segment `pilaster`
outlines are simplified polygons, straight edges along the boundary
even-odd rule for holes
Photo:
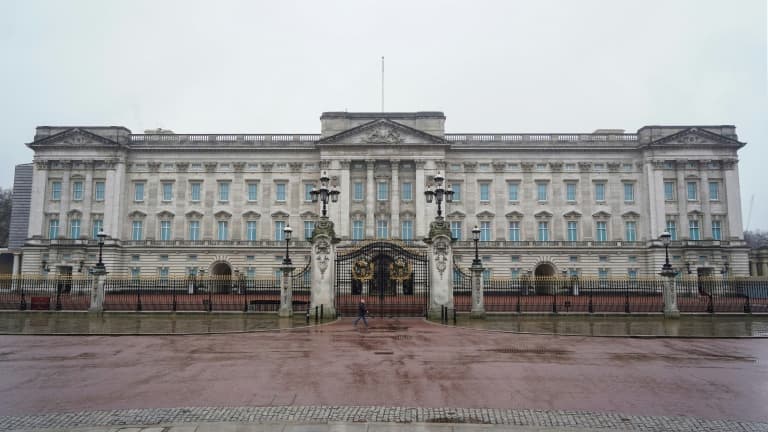
[[[373,238],[375,233],[375,181],[374,176],[375,160],[366,160],[366,169],[367,167],[366,176],[366,211],[365,234],[366,238]]]
[[[391,211],[391,219],[390,238],[401,238],[400,221],[400,199],[399,166],[399,159],[393,159],[390,161],[392,174],[391,179],[391,195],[390,199]]]
[[[425,215],[425,205],[426,205],[424,192],[425,192],[426,185],[425,166],[426,162],[423,160],[415,160],[415,193],[414,200],[416,217],[415,224],[415,239],[421,239],[427,235],[427,225],[428,219]]]
[[[281,288],[280,305],[278,313],[278,317],[289,317],[293,316],[292,295],[292,282],[294,267],[292,266],[280,266],[281,274]]]

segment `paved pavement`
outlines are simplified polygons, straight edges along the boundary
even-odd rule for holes
[[[354,330],[349,320],[315,328],[248,334],[196,336],[124,336],[120,337],[0,336],[0,417],[0,429],[47,427],[68,428],[92,425],[166,425],[189,423],[205,426],[217,421],[270,423],[293,427],[292,422],[319,422],[321,430],[330,430],[331,422],[365,423],[394,422],[399,427],[420,422],[443,425],[448,422],[565,428],[572,426],[628,430],[768,430],[768,344],[758,339],[634,339],[520,335],[443,327],[417,320],[375,320],[370,330]]]

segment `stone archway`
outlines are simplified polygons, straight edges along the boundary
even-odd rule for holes
[[[221,261],[213,264],[210,273],[212,279],[211,281],[213,292],[220,293],[224,293],[229,292],[232,284],[232,268],[229,263]]]
[[[552,279],[556,276],[556,270],[554,265],[548,261],[537,264],[534,270],[534,286],[536,294],[546,294],[548,295],[553,293],[555,288],[555,283]]]
[[[534,276],[539,277],[555,277],[556,271],[554,265],[548,262],[544,262],[537,265],[534,270]]]

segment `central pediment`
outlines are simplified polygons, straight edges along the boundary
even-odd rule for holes
[[[448,141],[443,138],[388,119],[378,119],[321,139],[316,143],[320,146],[327,145],[356,145],[399,146],[404,145],[408,146],[417,145],[449,145]]]

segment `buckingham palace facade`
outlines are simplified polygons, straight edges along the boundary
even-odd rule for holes
[[[734,126],[644,126],[634,134],[618,130],[598,130],[593,133],[446,133],[443,112],[382,113],[323,112],[320,134],[183,134],[160,130],[139,134],[118,126],[78,127],[38,126],[34,140],[26,145],[34,151],[34,162],[17,167],[16,189],[20,199],[28,189],[28,212],[15,208],[13,226],[25,235],[17,239],[15,273],[85,273],[95,264],[98,248],[94,235],[102,229],[107,235],[103,257],[109,273],[137,276],[181,276],[199,272],[267,277],[274,275],[284,254],[284,226],[293,227],[291,254],[296,264],[308,261],[310,236],[321,209],[310,197],[324,170],[341,193],[338,202],[327,207],[342,246],[372,239],[391,239],[419,248],[436,214],[435,204],[426,202],[424,193],[438,172],[455,194],[443,211],[456,241],[454,252],[456,264],[466,268],[474,257],[473,227],[480,227],[480,256],[492,277],[509,278],[526,274],[595,277],[641,277],[657,275],[664,261],[664,249],[658,239],[663,230],[671,233],[670,259],[676,269],[705,268],[735,276],[748,275],[748,249],[743,240],[737,152],[745,143],[738,140]]]

